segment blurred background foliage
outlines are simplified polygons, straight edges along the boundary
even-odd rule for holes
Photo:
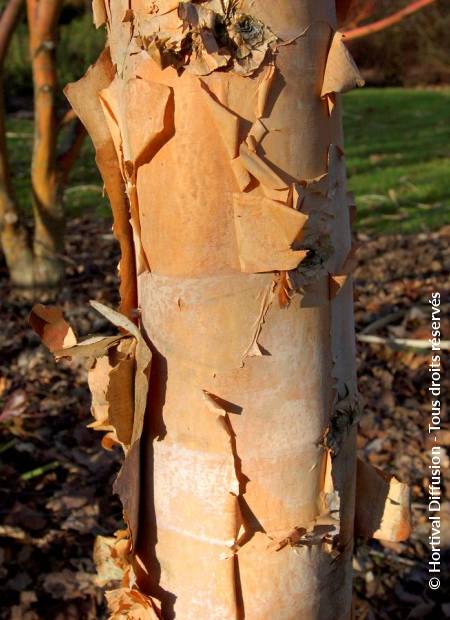
[[[352,52],[368,84],[379,86],[397,86],[436,85],[450,82],[450,13],[448,0],[438,0],[435,4],[405,19],[400,23],[386,30],[351,43]],[[88,66],[93,62],[104,45],[105,29],[96,30],[92,25],[91,0],[65,0],[61,17],[61,25],[58,46],[58,66],[60,83],[63,85],[80,77]],[[28,52],[25,14],[12,40],[6,66],[7,102],[8,110],[29,107],[32,94],[32,86]],[[375,20],[405,6],[405,0],[377,0],[374,11],[366,22]],[[6,0],[0,0],[0,7],[4,6]]]
[[[106,35],[104,28],[97,30],[92,25],[91,0],[65,0],[60,18],[59,39],[57,45],[57,61],[59,82],[62,87],[69,82],[76,80],[82,76],[88,66],[94,62],[105,43]],[[7,58],[5,68],[6,100],[7,110],[12,112],[18,109],[24,110],[32,108],[32,83],[31,68],[29,60],[28,37],[25,10],[21,22],[13,36]],[[1,0],[0,7],[4,7],[5,1]],[[61,92],[61,100],[66,104]]]

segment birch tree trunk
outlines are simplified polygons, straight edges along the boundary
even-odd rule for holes
[[[121,246],[121,312],[137,321],[153,353],[145,425],[136,399],[143,366],[137,352],[134,421],[126,439],[121,426],[129,412],[112,366],[114,356],[102,352],[90,376],[97,427],[107,428],[97,412],[107,393],[108,421],[127,454],[115,488],[121,496],[131,539],[128,549],[136,578],[108,597],[113,612],[141,618],[136,610],[145,607],[149,616],[183,620],[348,619],[351,614],[351,570],[356,488],[355,427],[359,409],[356,385],[351,273],[353,258],[351,231],[352,199],[347,195],[339,94],[362,82],[337,30],[335,0],[174,2],[170,0],[94,0],[94,17],[97,27],[106,21],[110,46],[82,80],[69,86],[66,94],[91,135],[115,217],[114,229]],[[105,360],[109,374],[105,384],[101,366]],[[137,328],[124,319],[130,334]],[[66,348],[59,355],[74,354]]]

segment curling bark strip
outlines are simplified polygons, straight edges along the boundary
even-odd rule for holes
[[[112,616],[221,620],[276,618],[280,620],[350,618],[351,609],[351,564],[356,488],[355,426],[359,413],[356,383],[351,276],[351,202],[347,197],[339,95],[362,81],[336,30],[335,0],[271,3],[260,0],[187,2],[167,0],[95,0],[95,25],[107,24],[109,47],[83,79],[67,88],[67,97],[91,134],[115,218],[114,231],[121,244],[122,312],[140,320],[138,326],[109,312],[109,318],[137,341],[114,336],[68,347],[60,313],[37,310],[36,325],[45,338],[57,334],[59,355],[71,355],[81,348],[96,360],[90,382],[97,425],[125,447],[126,459],[117,484],[129,530],[125,554],[129,562],[123,587],[108,595]],[[400,486],[391,507],[403,528],[387,526],[392,513],[379,510],[386,522],[380,530],[405,534],[404,520],[398,518],[397,499],[407,495]],[[389,481],[378,475],[377,500],[384,502],[389,492]],[[134,385],[134,404],[119,388],[122,374]],[[371,533],[379,524],[369,523],[359,529]],[[149,358],[146,341],[152,349],[151,373],[148,378]],[[134,355],[135,384],[128,373]]]

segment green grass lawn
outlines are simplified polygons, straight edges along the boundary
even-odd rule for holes
[[[350,92],[344,98],[345,149],[349,176],[349,188],[356,196],[358,208],[358,227],[360,231],[383,232],[413,232],[437,228],[450,221],[450,89],[430,91],[393,88],[385,89],[367,89]]]
[[[358,207],[358,229],[367,232],[413,232],[437,228],[450,221],[450,89],[431,91],[400,89],[362,89],[345,95],[344,102],[345,147],[349,178],[349,188],[356,196]],[[67,215],[87,209],[94,210],[101,216],[109,213],[108,201],[101,196],[102,184],[95,165],[92,145],[87,139],[74,169],[65,196]],[[29,177],[29,162],[32,145],[32,121],[10,117],[8,125],[8,140],[15,185],[21,207],[28,211],[30,194]]]
[[[77,160],[69,178],[69,182],[64,195],[65,207],[68,218],[72,214],[78,214],[87,209],[98,211],[99,215],[109,215],[110,211],[108,200],[102,196],[103,190],[103,183],[96,166],[93,146],[90,139],[85,139],[80,156]],[[30,213],[30,198],[31,194],[30,181],[30,164],[33,142],[33,121],[12,116],[7,121],[7,134],[8,150],[15,189],[19,205],[25,213]],[[67,136],[61,135],[61,146],[64,147],[64,140]]]

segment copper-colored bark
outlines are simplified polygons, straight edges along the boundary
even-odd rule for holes
[[[4,8],[0,18],[0,61],[3,65],[7,50],[21,11],[24,1],[25,0],[9,0],[9,1]]]
[[[30,50],[35,91],[35,136],[32,163],[32,200],[35,225],[33,245],[22,222],[15,198],[8,162],[4,106],[1,78],[4,61],[10,39],[18,19],[23,0],[11,0],[0,17],[0,240],[13,285],[24,287],[50,287],[59,283],[63,274],[61,255],[63,240],[63,216],[61,202],[61,193],[71,169],[79,153],[86,132],[78,119],[70,111],[57,123],[55,111],[56,68],[54,54],[57,24],[61,5],[60,0],[32,0],[27,4],[30,36]],[[66,151],[56,158],[56,143],[58,131],[74,120],[72,141]]]
[[[32,202],[35,226],[33,249],[35,260],[35,283],[56,284],[61,279],[63,267],[60,258],[62,247],[64,221],[62,207],[58,189],[56,162],[56,147],[57,133],[55,109],[55,102],[57,83],[55,60],[56,31],[62,0],[27,0],[27,6],[29,30],[29,45],[32,67],[34,91],[34,141],[31,176],[32,180]]]
[[[0,18],[0,243],[12,279],[16,284],[28,286],[33,282],[33,261],[27,233],[21,223],[15,196],[11,180],[7,149],[5,119],[3,84],[3,72],[5,59],[11,38],[20,15],[24,0],[11,0],[6,6]]]
[[[93,138],[98,161],[113,208],[116,234],[121,242],[122,312],[138,317],[139,327],[108,309],[95,307],[126,333],[59,349],[56,356],[88,356],[95,428],[107,431],[103,445],[122,444],[126,457],[114,489],[122,499],[128,529],[113,545],[119,565],[125,568],[124,585],[107,596],[114,617],[215,620],[309,620],[350,619],[351,607],[351,562],[355,514],[359,531],[401,538],[407,534],[407,489],[377,475],[376,493],[356,498],[355,428],[360,411],[356,385],[351,275],[355,260],[350,228],[353,204],[346,192],[340,94],[363,82],[336,28],[335,0],[271,3],[262,0],[187,2],[168,0],[95,0],[95,25],[108,24],[109,47],[81,81],[68,87],[66,94]],[[45,339],[56,332],[61,340],[61,314],[53,312],[56,327],[39,325]],[[357,501],[373,502],[378,519],[354,507]],[[399,500],[384,508],[390,484]],[[128,374],[135,355],[135,382]]]
[[[119,167],[114,144],[105,121],[99,97],[100,91],[111,84],[115,74],[108,47],[101,55],[94,66],[89,69],[82,82],[83,88],[77,88],[76,84],[67,86],[66,94],[90,135],[96,150],[96,161],[103,179],[106,192],[110,201],[114,220],[113,231],[120,245],[121,257],[119,266],[120,276],[120,294],[121,298],[120,311],[130,317],[137,306],[136,262],[131,230],[128,200],[124,190],[124,182]]]
[[[85,134],[84,126],[69,111],[60,121],[56,119],[55,100],[57,84],[55,57],[56,31],[62,0],[29,0],[27,4],[30,39],[30,52],[34,85],[35,131],[31,176],[32,180],[32,203],[35,227],[32,245],[22,223],[15,199],[8,163],[3,98],[0,92],[0,240],[13,284],[22,287],[52,287],[59,283],[63,275],[62,253],[64,221],[61,201],[63,188],[80,150]],[[0,19],[0,68],[2,68],[8,44],[22,4],[22,0],[11,0]],[[56,146],[58,131],[73,121],[72,139],[66,151],[56,158]]]
[[[407,17],[435,2],[435,0],[417,0],[410,3],[405,7],[386,17],[371,23],[360,26],[346,31],[345,34],[347,40],[352,40],[364,37],[383,30],[392,26],[400,22]]]

